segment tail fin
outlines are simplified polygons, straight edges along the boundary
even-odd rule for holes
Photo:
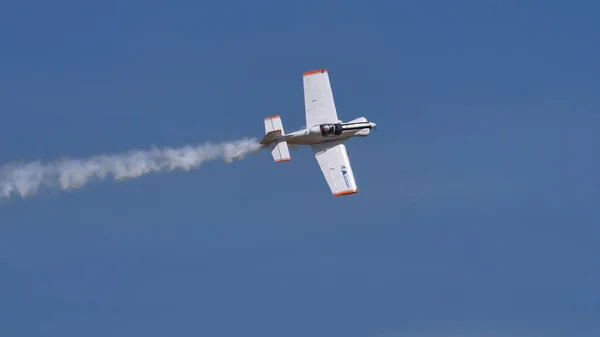
[[[280,116],[277,115],[264,118],[265,130],[265,135],[260,144],[266,145],[268,144],[275,162],[285,162],[291,160],[289,151],[287,143],[285,140],[281,140],[280,137],[285,134]]]

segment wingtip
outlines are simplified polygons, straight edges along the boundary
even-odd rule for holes
[[[303,72],[303,76],[306,76],[321,73],[326,73],[329,71],[325,68],[321,68],[323,69],[319,69]]]
[[[358,193],[358,189],[351,189],[349,190],[343,191],[336,193],[335,193],[332,195],[336,197],[340,196],[349,195],[353,194]]]

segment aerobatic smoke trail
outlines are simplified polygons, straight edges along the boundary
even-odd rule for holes
[[[230,163],[234,160],[242,160],[247,154],[260,150],[261,146],[256,139],[248,138],[241,140],[216,144],[208,142],[202,145],[177,148],[159,148],[155,147],[148,151],[136,150],[118,154],[93,156],[86,159],[66,159],[45,163],[38,161],[27,163],[8,164],[0,167],[0,200],[9,198],[15,195],[26,197],[37,194],[41,186],[57,187],[63,190],[68,190],[82,188],[89,182],[96,180],[100,181],[111,176],[116,182],[139,177],[152,172],[161,172],[172,171],[177,169],[188,170],[199,167],[203,162],[216,160],[222,158],[225,162]]]

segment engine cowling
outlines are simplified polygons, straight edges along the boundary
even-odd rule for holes
[[[319,127],[320,132],[323,137],[332,137],[341,135],[343,129],[340,123],[323,123],[325,124],[320,124]]]

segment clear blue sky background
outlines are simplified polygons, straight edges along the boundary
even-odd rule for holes
[[[351,197],[333,198],[309,149],[294,152],[289,164],[275,164],[267,151],[230,165],[211,161],[195,171],[154,174],[124,183],[103,182],[69,193],[48,193],[0,205],[0,336],[344,336],[351,337],[600,336],[600,235],[599,188],[600,28],[597,1],[287,1],[104,1],[8,1],[0,6],[0,163],[96,154],[263,136],[263,116],[280,113],[287,131],[305,124],[301,72],[328,67],[340,117],[346,120],[362,116],[377,122],[379,131],[368,138],[351,140],[348,145],[360,192]]]

